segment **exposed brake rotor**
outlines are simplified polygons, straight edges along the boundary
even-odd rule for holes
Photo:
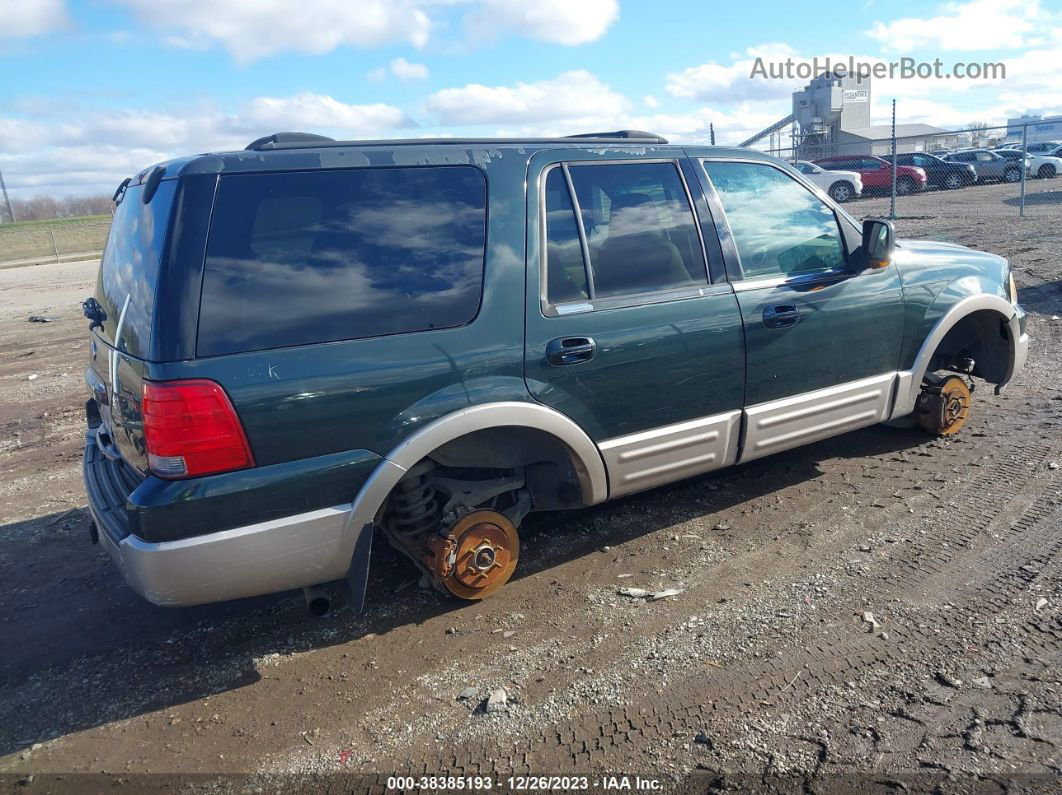
[[[964,379],[956,375],[952,375],[935,384],[925,384],[919,396],[917,414],[920,425],[927,431],[943,436],[956,434],[966,423],[972,403],[971,389]]]
[[[435,581],[453,595],[463,599],[476,600],[486,597],[508,581],[517,565],[519,553],[519,536],[516,528],[506,516],[497,511],[482,509],[467,514],[454,525],[446,536],[435,534],[426,542],[427,550],[423,561]]]

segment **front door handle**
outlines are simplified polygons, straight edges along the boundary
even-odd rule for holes
[[[777,328],[790,327],[795,325],[799,322],[800,314],[798,307],[794,305],[775,305],[766,307],[763,311],[763,324],[769,328]]]
[[[546,346],[546,358],[548,363],[555,366],[571,365],[591,360],[596,354],[597,350],[596,342],[591,337],[566,337],[552,340]]]

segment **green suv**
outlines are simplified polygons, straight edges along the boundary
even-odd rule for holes
[[[997,256],[943,243],[895,241],[888,221],[857,222],[789,165],[751,150],[672,145],[652,134],[623,131],[557,139],[341,141],[303,133],[277,133],[236,152],[205,154],[156,165],[122,184],[95,296],[84,303],[90,329],[85,477],[96,540],[101,540],[131,586],[156,605],[190,605],[303,587],[315,612],[328,609],[320,584],[341,580],[354,610],[363,605],[371,545],[385,539],[412,559],[432,586],[461,598],[480,599],[507,582],[518,562],[520,521],[531,511],[581,508],[874,424],[904,418],[941,435],[957,432],[969,412],[971,375],[1003,387],[1024,364],[1028,342],[1007,261]]]

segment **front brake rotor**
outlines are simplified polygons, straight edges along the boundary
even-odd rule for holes
[[[508,581],[516,567],[519,554],[519,538],[516,528],[509,519],[499,512],[491,510],[476,510],[461,518],[445,536],[435,534],[428,542],[424,562],[433,577],[445,590],[462,599],[477,600],[488,596]]]
[[[951,375],[939,382],[924,385],[918,399],[917,412],[919,423],[925,430],[938,435],[947,436],[956,434],[966,423],[972,403],[971,389],[964,379],[956,375]]]

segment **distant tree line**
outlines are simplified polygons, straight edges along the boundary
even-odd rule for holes
[[[97,195],[56,197],[45,195],[39,195],[24,199],[12,198],[11,203],[16,221],[29,221],[76,217],[92,215],[110,215],[114,207],[109,194],[99,194]]]

